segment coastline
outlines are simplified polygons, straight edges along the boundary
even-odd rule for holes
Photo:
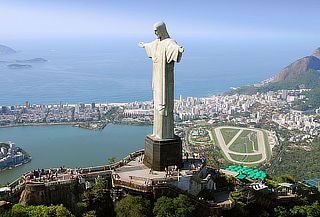
[[[15,143],[9,142],[0,142],[1,152],[0,171],[9,170],[23,165],[29,163],[32,159],[32,158],[25,150],[20,147],[15,145]]]
[[[61,122],[45,123],[32,123],[16,124],[0,125],[0,128],[17,127],[28,126],[38,126],[55,125],[72,125],[72,126],[80,124],[85,124],[90,123],[87,121],[83,121],[81,122]],[[91,123],[96,123],[98,122],[89,122]],[[77,127],[79,126],[74,126]]]
[[[0,125],[0,128],[18,127],[29,126],[41,126],[66,125],[71,125],[75,127],[84,128],[82,129],[98,130],[88,127],[87,127],[84,125],[91,124],[101,124],[101,121],[83,121],[79,122],[63,122],[45,123],[32,123],[16,124]],[[120,125],[139,126],[149,126],[153,124],[151,123],[147,123],[139,122],[141,123],[133,122],[122,122],[116,121],[114,122],[105,122],[105,126],[104,124],[103,127],[100,128],[102,129],[109,123]]]
[[[16,165],[14,165],[4,168],[0,169],[0,173],[2,171],[8,170],[11,170],[18,167],[26,164],[30,162],[31,162],[32,158],[33,157],[28,157],[26,160]]]

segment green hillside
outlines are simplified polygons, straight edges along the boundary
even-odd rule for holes
[[[275,91],[283,89],[293,89],[306,88],[311,89],[319,87],[320,83],[320,70],[309,70],[309,71],[294,78],[287,79],[283,81],[276,82],[267,84],[263,86],[259,87],[255,87],[252,85],[248,86],[244,86],[230,92],[227,93],[229,94],[233,94],[237,93],[242,94],[253,94],[258,92],[262,93],[270,91]]]
[[[296,108],[301,110],[314,109],[320,107],[320,70],[308,70],[308,71],[293,78],[291,78],[281,81],[267,84],[259,87],[255,87],[254,85],[241,87],[235,90],[229,92],[226,94],[233,94],[237,93],[242,94],[250,94],[248,95],[254,94],[258,92],[263,93],[270,91],[274,91],[286,89],[286,90],[304,88],[310,89],[312,91],[306,92],[307,100],[302,104],[301,102],[297,102],[295,106]]]

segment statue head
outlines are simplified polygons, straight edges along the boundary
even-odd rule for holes
[[[158,39],[162,40],[167,38],[171,38],[170,37],[167,31],[165,23],[161,21],[162,22],[158,22],[154,24],[154,29],[156,36],[157,34]]]

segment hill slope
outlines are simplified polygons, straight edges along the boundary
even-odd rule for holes
[[[309,99],[305,105],[299,105],[299,109],[303,110],[310,109],[314,109],[320,107],[320,48],[317,48],[312,55],[300,59],[296,61],[280,71],[276,76],[270,79],[268,83],[261,83],[257,85],[253,85],[241,87],[226,94],[233,94],[237,93],[242,94],[253,94],[257,92],[262,92],[275,91],[283,89],[296,89],[303,88],[312,89],[306,95],[308,99]]]
[[[7,46],[1,45],[0,46],[0,55],[2,55],[15,53],[17,52],[13,49]]]
[[[243,94],[253,94],[258,92],[262,92],[275,91],[283,89],[293,89],[306,88],[310,89],[317,88],[320,86],[320,70],[308,70],[307,72],[294,76],[287,78],[284,80],[276,82],[271,82],[267,84],[260,86],[255,86],[253,85],[241,87],[235,90],[228,93],[232,94],[236,93]]]
[[[265,80],[269,82],[252,85],[240,87],[230,93],[235,93],[252,94],[258,92],[266,92],[270,90],[290,89],[305,88],[317,88],[320,84],[319,78],[320,74],[320,47],[313,52],[311,56],[304,57],[294,62],[280,71],[277,75],[272,78]]]
[[[278,73],[271,82],[277,82],[286,80],[291,78],[295,78],[300,75],[307,72],[309,70],[320,70],[320,59],[315,56],[307,56],[296,61],[285,68]]]

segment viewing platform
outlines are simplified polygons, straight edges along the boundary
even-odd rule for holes
[[[114,164],[83,168],[55,168],[35,170],[26,173],[12,183],[5,187],[5,191],[0,194],[0,200],[12,202],[20,202],[23,204],[44,202],[47,198],[34,202],[28,200],[35,197],[33,195],[37,198],[44,194],[46,195],[61,195],[66,191],[80,187],[82,190],[90,188],[100,178],[106,178],[110,184],[108,189],[116,190],[113,192],[123,192],[133,191],[140,194],[149,194],[156,198],[163,196],[170,196],[175,197],[181,194],[187,195],[193,203],[201,207],[212,210],[223,209],[229,209],[234,206],[234,202],[229,197],[220,201],[207,201],[198,197],[198,193],[204,189],[215,189],[215,179],[218,174],[215,170],[209,169],[205,166],[203,157],[193,155],[192,159],[182,158],[183,165],[180,169],[175,165],[169,167],[162,171],[154,171],[143,164],[144,150],[140,150],[132,153]],[[49,196],[47,197],[51,199],[50,203],[56,203],[56,201]]]
[[[190,179],[195,174],[199,173],[200,170],[203,169],[203,165],[200,159],[183,159],[183,168],[179,169],[175,166],[171,166],[162,171],[154,171],[143,164],[143,159],[144,155],[141,155],[123,166],[114,170],[112,176],[114,186],[128,187],[134,190],[142,191],[147,192],[152,192],[152,186],[157,184],[170,183],[177,185],[177,183],[180,183],[179,187],[188,188],[188,183],[186,183],[186,179]]]

